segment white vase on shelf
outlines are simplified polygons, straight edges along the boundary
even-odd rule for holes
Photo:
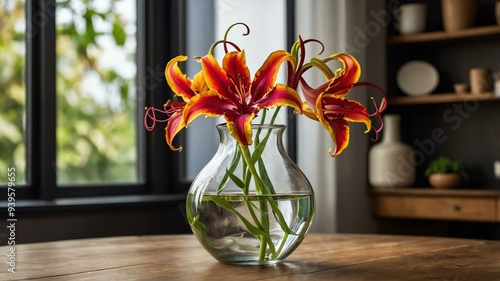
[[[412,157],[414,157],[414,151],[412,147],[402,142],[400,135],[400,115],[389,114],[384,116],[384,127],[382,141],[372,146],[369,152],[369,181],[372,186],[376,188],[381,188],[410,187],[415,181],[416,175],[414,162]]]

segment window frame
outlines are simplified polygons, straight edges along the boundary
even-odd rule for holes
[[[23,185],[16,185],[16,199],[28,200],[36,206],[38,201],[42,206],[48,206],[46,202],[73,198],[77,199],[99,197],[110,197],[111,201],[116,201],[116,196],[171,195],[176,198],[187,192],[190,182],[184,179],[183,175],[185,160],[181,153],[171,151],[165,143],[164,131],[160,128],[148,133],[143,126],[144,106],[162,107],[166,100],[173,95],[166,82],[163,71],[169,59],[185,51],[185,0],[137,0],[137,102],[137,111],[138,175],[141,182],[130,184],[95,184],[57,185],[56,148],[56,121],[55,10],[55,0],[26,0],[26,18],[27,22],[26,51],[26,148],[27,165],[26,169],[27,183]],[[293,110],[288,110],[287,143],[289,156],[296,162],[296,119]],[[294,0],[287,0],[287,41],[290,47],[296,39],[294,27]],[[176,138],[177,143],[183,143],[186,136],[181,132]],[[1,192],[0,199],[5,202],[8,192]],[[42,21],[41,25],[33,26],[31,24]]]
[[[159,129],[148,133],[143,126],[144,106],[161,107],[172,94],[165,80],[163,71],[168,59],[180,53],[184,47],[184,0],[165,1],[159,0],[137,0],[137,60],[137,103],[136,114],[138,161],[138,182],[130,184],[124,183],[71,185],[57,183],[56,150],[56,29],[55,14],[56,0],[26,0],[25,6],[27,26],[26,39],[26,154],[27,161],[26,172],[26,184],[16,186],[16,200],[51,201],[63,198],[76,198],[131,195],[177,195],[187,192],[186,184],[180,184],[179,168],[181,161],[178,153],[170,151],[165,142],[164,131]],[[7,192],[2,192],[0,199],[7,200]]]

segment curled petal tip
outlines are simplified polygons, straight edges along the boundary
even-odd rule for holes
[[[329,147],[328,154],[332,157],[336,157],[338,154],[336,150],[334,151],[330,148]]]

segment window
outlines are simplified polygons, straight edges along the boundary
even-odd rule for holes
[[[0,115],[0,157],[0,184],[7,184],[7,169],[11,167],[16,167],[17,182],[21,184],[25,182],[26,161],[26,149],[24,142],[26,136],[25,123],[26,88],[25,85],[25,58],[26,54],[25,41],[25,31],[26,27],[25,14],[25,3],[21,0],[0,0],[0,66]]]
[[[16,198],[21,199],[45,199],[112,195],[177,193],[186,189],[179,184],[179,156],[168,150],[161,129],[148,134],[143,128],[142,119],[145,104],[158,106],[164,103],[170,92],[165,82],[163,71],[168,59],[181,52],[182,1],[149,0],[145,1],[125,0],[0,0],[0,64],[8,66],[0,68],[0,154],[0,185],[6,186],[8,167],[16,168]],[[6,198],[6,191],[0,197]]]
[[[141,180],[138,176],[137,146],[136,105],[136,49],[137,45],[136,34],[136,6],[134,0],[101,1],[83,0],[57,0],[55,17],[56,25],[56,158],[57,181],[59,184],[112,183],[132,183]]]
[[[246,15],[245,1],[233,1],[177,0],[173,1],[151,0],[0,0],[0,64],[9,66],[0,68],[0,127],[7,129],[0,130],[0,186],[5,186],[8,167],[16,167],[16,195],[18,199],[44,199],[142,194],[169,194],[186,192],[190,181],[214,153],[209,153],[200,161],[196,143],[198,130],[194,128],[178,136],[176,141],[186,146],[184,153],[171,152],[165,142],[163,129],[147,132],[143,129],[142,120],[145,106],[161,107],[171,94],[164,77],[164,68],[169,59],[179,54],[202,55],[226,25],[220,14],[230,8]],[[281,47],[286,39],[293,41],[293,0],[273,1],[274,9],[286,6],[279,18],[288,33],[276,38]],[[283,116],[288,120],[289,150],[293,158],[293,118]],[[185,65],[189,75],[198,70],[198,65]],[[261,34],[257,25],[252,31],[252,37]],[[215,135],[210,149],[215,150],[218,139]],[[270,5],[262,0],[254,5]],[[0,190],[0,200],[8,195]],[[205,28],[212,23],[213,29]]]

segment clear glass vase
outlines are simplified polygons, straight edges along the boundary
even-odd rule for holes
[[[220,145],[215,155],[193,181],[187,197],[187,215],[192,231],[203,246],[214,258],[223,263],[252,264],[274,264],[280,262],[292,253],[304,238],[314,217],[315,207],[313,190],[308,180],[302,172],[287,155],[283,147],[282,138],[285,126],[281,125],[252,125],[254,144],[242,148],[231,136],[226,126],[223,124],[216,126],[220,136]]]

